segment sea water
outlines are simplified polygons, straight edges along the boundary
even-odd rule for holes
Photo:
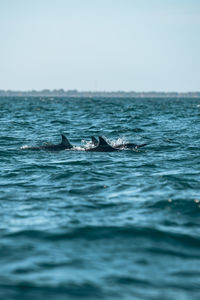
[[[82,99],[70,98],[0,98],[0,263],[0,299],[109,299],[179,299],[183,300],[200,299],[200,99],[148,99],[86,98]],[[104,136],[110,144],[114,145],[120,142],[147,143],[147,146],[136,150],[127,150],[110,153],[84,152],[92,135],[96,137]],[[58,152],[26,150],[26,146],[37,146],[46,143],[60,143],[61,138],[60,134],[65,134],[75,148]]]

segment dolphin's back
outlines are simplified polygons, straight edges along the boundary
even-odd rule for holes
[[[74,148],[73,147],[70,143],[68,139],[62,134],[61,137],[62,135],[62,140],[60,144],[49,144],[41,146],[34,146],[26,147],[27,150],[41,150],[58,151],[68,149]]]
[[[85,151],[96,152],[111,152],[118,151],[118,149],[116,149],[110,146],[105,140],[105,139],[100,136],[99,137],[99,141],[97,146],[93,148],[88,149]]]
[[[148,144],[140,144],[140,145],[133,143],[122,143],[124,144],[120,144],[113,146],[112,147],[113,148],[118,150],[129,149],[137,149],[145,146]],[[92,135],[91,139],[94,146],[98,146],[99,143],[97,139],[93,136]],[[105,147],[105,140],[103,139],[103,142],[101,144],[103,147],[103,143]],[[109,144],[110,148],[111,146]],[[100,137],[101,138],[102,140],[102,137]],[[91,148],[94,149],[96,148]],[[88,150],[91,151],[93,150]]]

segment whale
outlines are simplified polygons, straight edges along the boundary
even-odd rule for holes
[[[119,149],[114,148],[107,143],[103,137],[99,136],[99,141],[96,140],[97,139],[94,140],[96,145],[94,145],[95,147],[87,149],[85,149],[85,151],[94,152],[112,152],[119,151]],[[97,141],[97,143],[95,142]]]
[[[61,143],[57,144],[48,144],[40,146],[33,146],[32,148],[32,146],[24,148],[22,149],[31,150],[42,150],[55,151],[59,151],[68,149],[72,149],[73,147],[70,143],[68,139],[62,134],[61,135],[62,138]]]
[[[119,150],[122,149],[137,149],[145,146],[148,144],[140,144],[140,145],[132,143],[122,143],[124,144],[119,144],[115,146],[111,146],[114,148]],[[92,142],[94,145],[95,146],[99,145],[98,144],[98,140],[93,136],[91,138]]]

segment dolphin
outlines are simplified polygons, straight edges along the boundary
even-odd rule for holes
[[[137,149],[145,146],[148,144],[142,144],[138,145],[133,143],[123,143],[125,144],[121,144],[114,146],[112,146],[113,148],[121,150],[119,149]],[[93,144],[96,146],[98,145],[98,141],[93,135],[91,138]]]
[[[123,143],[125,144],[120,144],[115,146],[115,148],[120,149],[137,149],[145,146],[148,144],[142,144],[138,145],[133,143]]]
[[[99,143],[95,138],[94,140],[96,144],[96,140],[98,143],[94,148],[85,149],[85,151],[96,152],[112,152],[117,151],[120,149],[116,149],[109,145],[105,140],[105,139],[100,136],[99,137]]]
[[[41,146],[32,147],[32,146],[25,148],[23,149],[34,150],[41,150],[58,151],[68,149],[74,148],[73,147],[70,143],[68,139],[62,134],[61,133],[62,139],[62,140],[60,144],[49,144]]]

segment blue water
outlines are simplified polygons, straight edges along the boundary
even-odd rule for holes
[[[0,195],[0,299],[81,299],[179,299],[183,300],[200,299],[200,106],[200,99],[85,99],[0,98],[0,160],[1,164]],[[112,145],[122,141],[149,144],[138,150],[129,150],[111,153],[100,153],[81,151],[83,147],[88,145],[91,135],[97,136],[104,135]],[[22,150],[21,147],[41,145],[45,142],[59,143],[61,133],[66,135],[77,150],[56,152]]]

